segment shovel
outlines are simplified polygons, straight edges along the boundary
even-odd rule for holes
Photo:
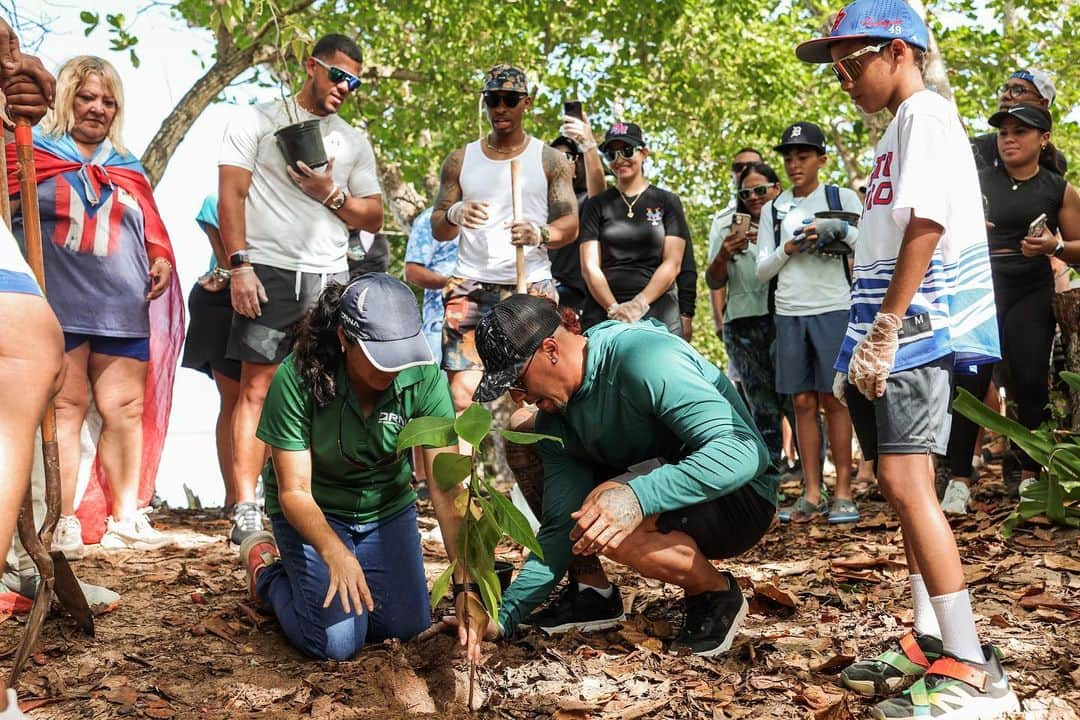
[[[38,570],[40,580],[23,636],[14,659],[8,685],[13,686],[39,637],[54,591],[62,606],[76,619],[78,626],[91,635],[95,632],[93,616],[80,586],[65,556],[60,551],[51,551],[52,537],[60,515],[61,489],[54,403],[50,399],[43,416],[41,430],[44,466],[46,512],[40,532],[35,527],[31,492],[27,492],[18,522],[19,537]],[[43,291],[45,287],[40,219],[30,124],[25,118],[17,118],[15,134],[27,260]],[[0,172],[4,199],[8,198],[6,158]]]

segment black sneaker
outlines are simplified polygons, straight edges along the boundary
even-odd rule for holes
[[[264,530],[261,511],[257,503],[251,502],[244,502],[233,505],[232,516],[232,524],[230,534],[231,543],[238,546],[243,544],[244,540],[254,534]]]
[[[583,632],[598,631],[612,628],[625,620],[622,602],[618,587],[612,584],[613,592],[607,599],[596,590],[591,588],[580,590],[576,581],[571,578],[561,591],[544,609],[534,612],[520,624],[539,628],[548,634],[564,633],[575,629]]]
[[[679,654],[686,652],[705,657],[715,656],[729,650],[736,634],[747,613],[748,605],[735,578],[729,573],[725,573],[730,583],[730,590],[709,592],[685,596],[686,615],[683,628],[671,645],[671,650]]]

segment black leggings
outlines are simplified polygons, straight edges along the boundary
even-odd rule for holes
[[[1002,355],[1001,367],[1007,400],[1014,405],[1016,419],[1028,429],[1035,429],[1048,418],[1050,356],[1056,322],[1052,311],[1053,277],[1048,262],[1033,262],[1027,258],[992,258],[993,277]],[[970,477],[978,425],[954,412],[948,450],[948,458],[952,476]],[[980,365],[976,375],[954,374],[955,386],[965,388],[982,402],[991,381],[994,365]],[[1023,470],[1039,471],[1040,465],[1018,449]]]

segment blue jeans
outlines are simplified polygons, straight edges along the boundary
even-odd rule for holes
[[[318,659],[346,660],[354,656],[368,640],[378,641],[387,638],[409,639],[430,626],[431,616],[415,505],[411,505],[392,517],[374,522],[353,524],[327,515],[326,521],[359,562],[375,603],[374,612],[344,613],[338,595],[326,609],[322,607],[329,585],[329,571],[325,562],[280,513],[270,518],[282,561],[268,567],[259,574],[256,591],[261,603],[273,610],[288,640],[305,654]]]

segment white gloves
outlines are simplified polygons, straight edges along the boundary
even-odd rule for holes
[[[459,227],[462,223],[462,218],[464,206],[464,202],[460,201],[457,201],[448,208],[445,213],[446,219],[452,224]]]
[[[590,127],[588,123],[580,119],[569,116],[563,116],[563,123],[560,127],[560,135],[575,141],[578,145],[581,152],[586,152],[596,147],[597,145]]]
[[[649,310],[650,305],[640,292],[634,298],[627,302],[615,304],[608,309],[608,317],[612,319],[628,323],[633,323],[642,319]]]
[[[833,396],[842,404],[846,407],[847,405],[845,394],[845,387],[847,383],[847,375],[841,372],[836,372],[832,387]]]
[[[895,314],[879,312],[866,336],[857,344],[853,352],[849,367],[850,382],[855,385],[860,392],[871,401],[885,394],[886,381],[892,369],[898,347],[898,333],[902,323],[901,318]]]

